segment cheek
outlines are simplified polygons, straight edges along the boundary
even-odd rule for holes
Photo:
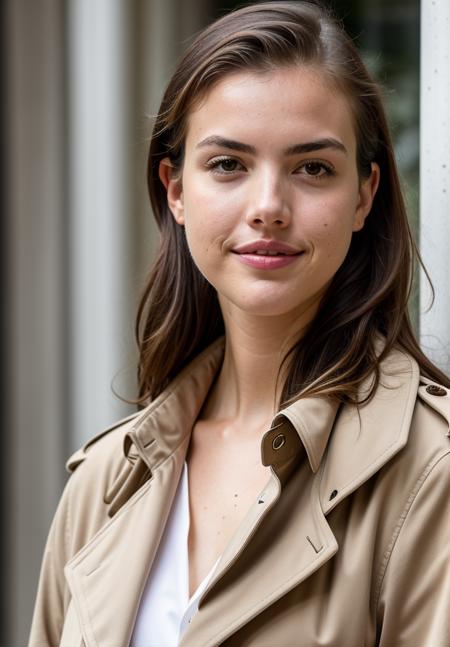
[[[326,200],[322,201],[318,208],[308,222],[308,229],[309,237],[316,250],[325,253],[328,258],[335,257],[340,257],[345,254],[349,247],[353,231],[353,226],[356,203],[353,199],[349,199],[348,193],[340,199]]]
[[[220,251],[223,240],[223,227],[220,226],[220,217],[213,214],[207,204],[202,204],[196,201],[195,208],[186,203],[185,212],[185,233],[189,249],[193,259],[198,268],[207,279],[213,269],[219,264],[220,256]]]
[[[230,206],[230,202],[219,198],[216,191],[208,191],[200,184],[198,191],[193,188],[184,194],[184,205],[185,229],[188,242],[192,250],[197,249],[204,252],[210,252],[212,248],[216,250],[233,230],[234,225],[233,214],[237,210]]]

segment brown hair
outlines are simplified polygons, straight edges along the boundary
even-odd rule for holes
[[[380,166],[381,180],[371,211],[362,230],[354,234],[346,258],[334,277],[315,318],[305,335],[290,351],[288,370],[279,406],[305,395],[329,394],[343,401],[357,402],[358,387],[367,377],[374,375],[370,398],[379,381],[379,363],[394,346],[404,349],[416,359],[425,375],[450,387],[450,381],[423,354],[414,336],[408,313],[414,261],[420,259],[409,227],[387,123],[378,86],[370,76],[353,44],[340,25],[326,10],[308,2],[266,2],[245,7],[230,13],[215,22],[199,34],[180,62],[165,92],[155,124],[149,152],[148,183],[151,202],[161,236],[159,251],[139,307],[136,329],[140,351],[139,374],[139,395],[141,403],[158,395],[183,366],[225,331],[215,290],[200,273],[190,255],[183,228],[176,223],[168,208],[165,189],[158,176],[159,161],[168,156],[176,169],[182,168],[187,119],[190,110],[224,76],[238,70],[264,71],[282,66],[313,65],[325,73],[349,99],[354,113],[357,148],[357,164],[360,177],[368,177],[373,161]]]

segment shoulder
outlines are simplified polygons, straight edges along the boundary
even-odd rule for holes
[[[418,388],[416,401],[411,422],[408,444],[413,446],[418,454],[422,454],[422,459],[430,461],[450,452],[450,390],[441,385],[421,376]]]
[[[408,499],[421,490],[427,491],[438,475],[441,488],[437,488],[434,484],[428,495],[430,502],[435,499],[439,499],[439,493],[441,489],[448,492],[450,485],[450,390],[422,376],[417,391],[417,395],[409,430],[408,441],[403,451],[399,456],[399,465],[403,474],[409,473],[400,480],[405,484],[410,484]],[[410,475],[414,477],[414,481],[410,483]]]
[[[374,404],[374,412],[383,426],[389,426],[389,421],[396,407],[402,410],[402,414],[398,421],[404,425],[405,450],[410,449],[419,453],[423,461],[431,458],[434,452],[446,452],[450,447],[450,389],[421,375],[417,361],[408,353],[400,349],[393,349],[380,366],[381,370],[380,387],[377,391]]]
[[[418,399],[419,407],[417,413],[421,413],[427,417],[426,422],[433,427],[437,426],[444,429],[447,436],[449,435],[450,421],[450,389],[429,379],[425,377],[421,376],[418,391]]]
[[[427,516],[433,517],[432,527],[436,533],[443,522],[447,526],[446,514],[443,518],[440,513],[447,505],[448,495],[450,488],[450,390],[424,377],[420,376],[409,426],[407,441],[402,449],[386,467],[385,478],[386,489],[385,496],[390,505],[398,511],[393,537],[390,543],[392,551],[397,544],[404,547],[405,543],[414,542],[420,534],[418,529]]]
[[[402,622],[410,627],[409,618],[415,617],[414,629],[423,636],[428,635],[433,620],[436,630],[444,631],[448,624],[449,579],[450,572],[447,567],[450,557],[450,527],[448,520],[450,513],[450,437],[450,389],[421,376],[409,431],[408,442],[387,470],[384,494],[387,503],[383,520],[391,519],[393,524],[383,523],[389,531],[380,565],[377,594],[378,608],[383,617],[385,644],[396,644],[394,639],[389,636],[400,635]],[[433,644],[445,645],[437,632]],[[396,518],[390,519],[388,507],[396,510]]]
[[[67,469],[71,472],[61,503],[65,511],[66,526],[76,530],[76,544],[71,547],[72,554],[112,517],[117,508],[117,496],[119,492],[135,472],[137,461],[134,455],[127,454],[125,440],[141,413],[136,413],[112,425],[91,439],[70,457],[66,464]]]

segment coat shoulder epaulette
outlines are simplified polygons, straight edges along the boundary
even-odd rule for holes
[[[449,428],[447,435],[450,435],[450,389],[447,388],[421,375],[418,393],[419,398],[445,419]]]

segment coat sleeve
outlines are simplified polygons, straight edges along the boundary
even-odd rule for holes
[[[70,595],[64,576],[64,567],[68,557],[68,539],[70,535],[70,530],[68,526],[71,484],[71,479],[69,479],[60,501],[50,529],[45,548],[40,575],[29,641],[29,647],[55,647],[59,645],[66,610],[69,603]]]
[[[386,556],[386,565],[378,603],[379,637],[377,644],[381,647],[450,647],[450,451],[429,465],[418,481],[415,489],[410,496],[393,538],[391,549]]]

